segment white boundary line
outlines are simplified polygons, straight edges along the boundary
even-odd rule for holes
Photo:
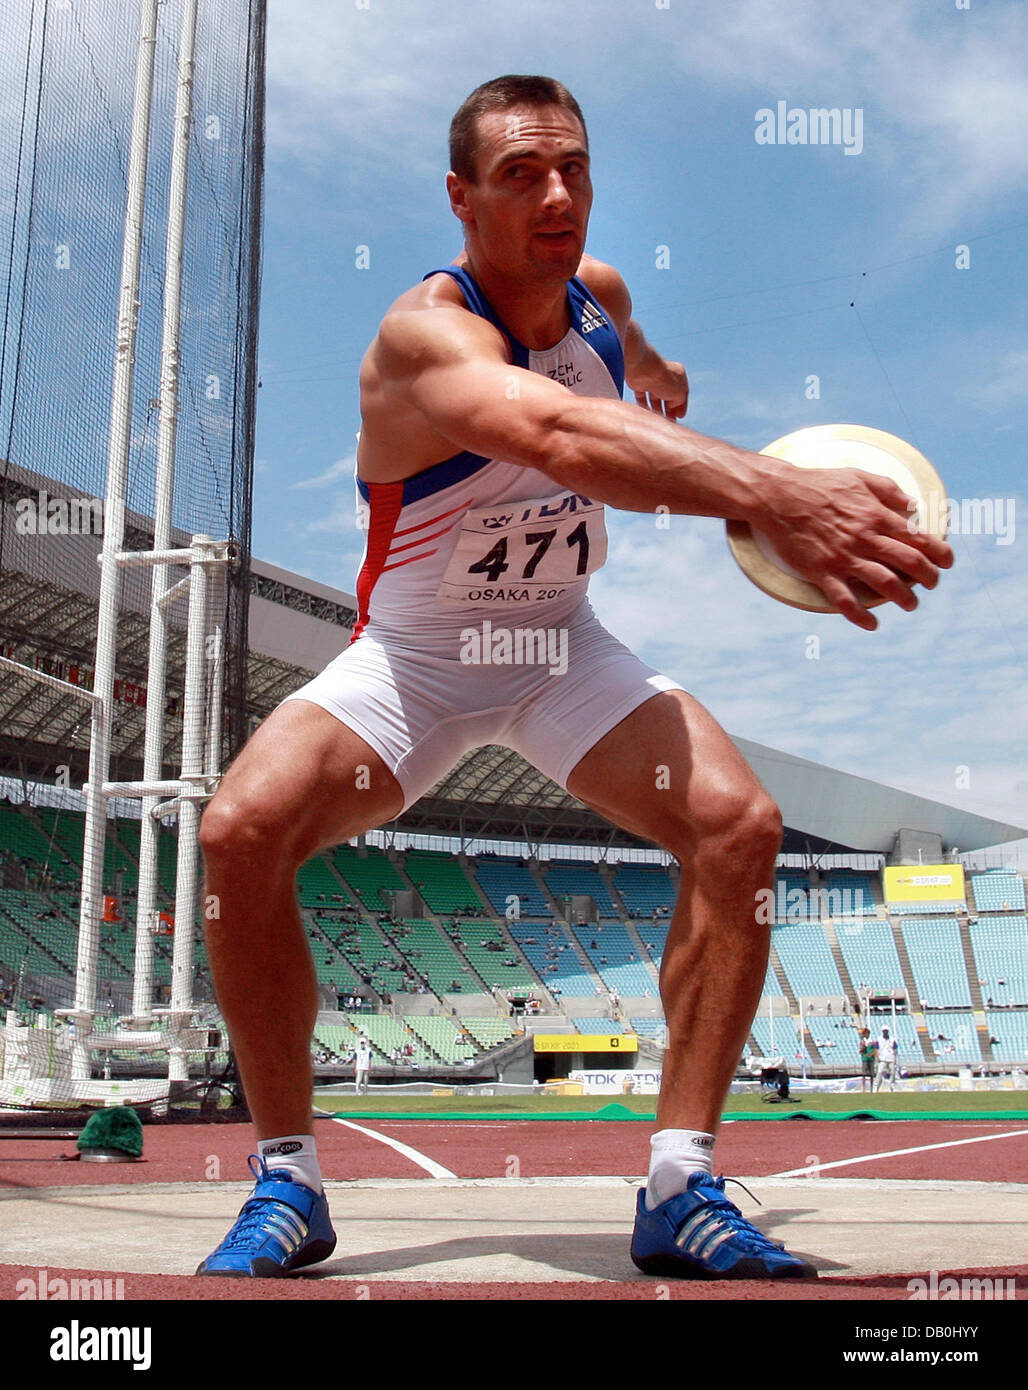
[[[420,1152],[401,1142],[374,1130],[347,1120],[333,1117],[334,1122],[361,1133],[389,1146],[429,1173],[433,1178],[456,1179],[457,1175]]]
[[[890,1157],[901,1156],[1019,1136],[1028,1135],[1028,1128],[1004,1133],[976,1137],[871,1154],[827,1163],[817,1163],[804,1167],[767,1175],[774,1178],[788,1178],[818,1174],[831,1169],[873,1162]]]

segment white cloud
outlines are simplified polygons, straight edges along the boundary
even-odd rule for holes
[[[940,221],[950,221],[997,194],[1020,192],[1028,167],[1028,150],[1022,137],[1028,118],[1028,88],[1024,81],[1028,36],[1023,9],[1017,5],[993,5],[983,14],[927,7],[912,0],[874,8],[813,0],[796,0],[786,8],[756,0],[741,0],[733,6],[709,10],[676,46],[680,63],[697,77],[717,83],[763,87],[771,104],[782,98],[797,106],[865,106],[865,150],[884,155]]]
[[[627,7],[622,0],[567,1],[561,8],[562,26],[575,34],[575,67],[601,76],[611,69],[659,104],[686,79],[695,90],[716,88],[718,96],[737,92],[761,106],[782,98],[793,105],[865,106],[865,158],[884,160],[884,172],[902,177],[911,197],[894,221],[913,227],[925,213],[935,225],[951,223],[997,196],[1020,192],[1028,169],[1028,88],[1023,79],[1028,51],[1028,28],[1020,5],[992,4],[982,13],[925,7],[919,0],[897,0],[869,11],[846,0],[792,0],[788,7],[757,0],[689,7],[687,24],[682,11]],[[551,0],[498,0],[486,7],[445,0],[425,5],[326,6],[316,0],[292,0],[287,11],[271,7],[268,49],[270,154],[317,167],[327,163],[359,179],[381,158],[401,159],[412,176],[437,179],[448,117],[472,85],[512,62],[542,59],[535,36],[547,34],[555,22]]]
[[[989,537],[954,537],[957,564],[912,615],[888,606],[878,609],[879,631],[865,634],[834,615],[809,614],[774,603],[746,582],[729,554],[721,522],[673,517],[669,531],[657,530],[654,518],[611,516],[609,565],[592,581],[593,604],[603,623],[647,660],[681,681],[729,732],[823,763],[1017,824],[1028,824],[1022,751],[1026,736],[1025,655],[1028,645],[1024,563],[1016,547],[996,547]]]
[[[320,474],[310,478],[297,481],[290,486],[294,489],[316,489],[329,486],[342,479],[353,479],[356,457],[354,452],[336,461]],[[353,504],[352,499],[349,503],[352,522]],[[326,529],[324,525],[317,529]]]
[[[1013,347],[1001,355],[992,378],[972,391],[971,396],[973,403],[989,413],[997,413],[1019,405],[1028,399],[1028,348]]]

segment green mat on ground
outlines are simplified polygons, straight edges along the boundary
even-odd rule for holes
[[[543,1111],[533,1112],[529,1109],[492,1111],[470,1107],[462,1110],[440,1110],[409,1105],[409,1097],[408,1108],[380,1109],[343,1109],[319,1112],[326,1118],[361,1120],[397,1120],[412,1119],[496,1121],[630,1121],[653,1122],[656,1118],[655,1110],[633,1110],[620,1103],[610,1103],[591,1110]],[[730,1110],[723,1115],[724,1121],[839,1120],[925,1121],[1028,1121],[1028,1109],[1019,1110],[1003,1108],[990,1110],[938,1109],[885,1110],[873,1109],[822,1110],[786,1103],[750,1110]]]

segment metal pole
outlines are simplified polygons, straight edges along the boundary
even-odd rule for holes
[[[176,882],[175,919],[170,1026],[173,1038],[169,1050],[169,1082],[188,1079],[188,1057],[181,1035],[191,1022],[194,957],[194,928],[197,897],[198,837],[201,803],[206,794],[206,777],[204,771],[206,695],[206,632],[209,578],[208,571],[214,548],[210,536],[193,536],[194,559],[191,574],[183,707],[182,781],[194,790],[194,795],[184,795],[179,810],[179,839]]]
[[[129,165],[110,428],[94,684],[99,703],[94,706],[86,796],[83,869],[75,993],[75,1039],[72,1058],[72,1078],[89,1079],[89,1039],[95,1002],[96,970],[102,915],[103,859],[106,803],[103,789],[109,770],[120,575],[115,556],[123,544],[128,465],[131,437],[131,409],[139,299],[139,281],[157,18],[157,0],[141,0],[139,37]]]
[[[164,311],[161,365],[160,414],[156,467],[153,550],[160,553],[171,549],[172,533],[176,438],[179,406],[180,326],[183,252],[185,231],[197,2],[185,0],[182,14],[166,240]],[[157,917],[159,822],[153,814],[161,798],[150,794],[142,800],[133,1005],[133,1026],[140,1026],[151,1016],[154,984],[153,963]],[[162,777],[169,609],[163,601],[171,578],[167,564],[156,564],[153,569],[143,781],[156,782]]]

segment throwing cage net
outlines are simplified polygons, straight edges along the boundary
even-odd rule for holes
[[[227,1065],[206,969],[196,842],[201,806],[247,733],[247,616],[263,150],[265,4],[257,0],[36,0],[0,10],[0,1020],[0,1108],[155,1102],[209,1083]]]

